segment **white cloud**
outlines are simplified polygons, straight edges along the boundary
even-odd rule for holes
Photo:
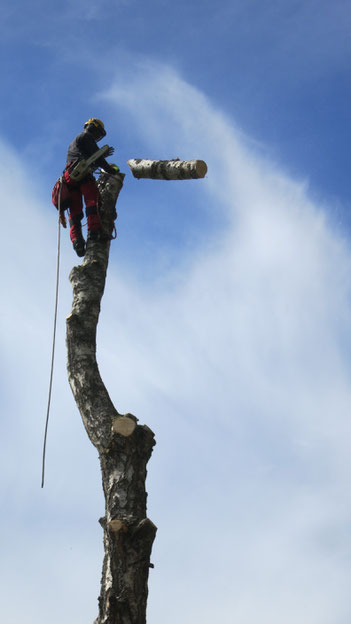
[[[307,185],[288,178],[275,163],[267,162],[251,143],[203,95],[166,67],[148,64],[118,79],[105,96],[120,119],[127,115],[151,152],[206,159],[210,168],[207,179],[198,182],[197,193],[212,204],[228,225],[226,231],[215,230],[208,240],[183,253],[177,265],[156,280],[143,285],[118,255],[118,240],[114,241],[99,331],[99,368],[118,410],[131,411],[155,431],[158,444],[149,465],[149,514],[159,527],[153,555],[155,570],[151,571],[149,620],[155,622],[230,622],[274,624],[307,621],[311,624],[347,624],[351,609],[347,581],[350,571],[350,507],[347,496],[351,465],[349,451],[350,362],[348,352],[350,329],[350,251],[334,231],[325,214],[309,198]],[[5,286],[12,295],[3,304],[6,399],[20,432],[5,418],[3,429],[6,443],[0,483],[9,504],[2,522],[7,532],[12,527],[11,508],[17,511],[18,547],[5,550],[3,565],[31,542],[25,570],[17,571],[22,585],[37,550],[44,567],[33,567],[41,591],[46,582],[45,555],[39,548],[42,530],[49,558],[57,563],[57,591],[65,595],[69,585],[58,587],[68,565],[61,544],[74,540],[70,584],[84,573],[84,583],[97,591],[102,560],[94,542],[102,539],[96,519],[103,514],[96,455],[85,436],[67,386],[64,369],[63,321],[59,329],[55,401],[49,439],[49,473],[46,490],[39,492],[40,449],[50,348],[43,342],[50,334],[54,288],[55,218],[35,201],[36,189],[29,186],[23,167],[14,154],[1,176],[9,191],[4,198],[15,219],[16,238],[7,237],[2,248]],[[3,607],[9,622],[45,619],[47,605],[38,613],[35,599],[26,595],[25,608],[15,603],[10,589],[15,574],[11,567],[8,598]],[[63,241],[61,317],[69,310],[70,290],[65,277],[73,258],[66,235]],[[74,601],[74,624],[87,621],[84,600],[73,592],[67,596],[67,612]],[[62,621],[62,612],[52,609],[51,624]],[[76,538],[83,525],[88,533]]]
[[[339,532],[339,523],[349,518],[351,509],[339,506],[350,476],[349,445],[350,364],[346,346],[350,332],[350,251],[336,234],[323,211],[310,200],[307,185],[291,180],[273,163],[265,161],[223,115],[216,111],[205,97],[167,68],[144,65],[139,73],[134,71],[132,80],[117,81],[106,97],[120,109],[126,109],[152,149],[203,157],[210,165],[205,190],[213,194],[214,209],[227,212],[231,225],[220,241],[212,240],[209,249],[196,250],[191,267],[181,280],[177,273],[167,293],[143,292],[138,299],[118,301],[118,312],[110,300],[106,311],[115,319],[117,335],[124,333],[125,344],[118,341],[117,378],[133,375],[141,396],[140,411],[149,393],[151,419],[154,402],[160,401],[165,427],[175,446],[174,458],[187,466],[180,469],[183,492],[187,486],[187,472],[196,471],[195,481],[205,497],[195,494],[193,502],[211,522],[208,528],[191,526],[205,553],[216,526],[212,505],[221,524],[223,508],[231,519],[219,538],[209,577],[213,583],[224,546],[237,531],[242,531],[240,543],[231,549],[232,567],[228,561],[224,571],[248,598],[223,599],[222,621],[232,621],[230,614],[238,608],[241,621],[254,622],[264,607],[269,621],[288,621],[284,604],[289,606],[291,622],[307,617],[312,622],[343,621],[346,599],[345,566],[340,549],[326,557],[322,538],[317,548],[309,547],[316,534]],[[213,596],[213,604],[207,593],[201,620],[214,621],[219,597]],[[238,524],[237,513],[248,505],[255,519],[248,527]],[[245,561],[248,568],[244,587],[236,575]],[[194,459],[193,440],[199,437],[204,447]],[[263,585],[262,594],[249,583],[258,574]],[[218,460],[224,456],[227,472],[219,476]],[[248,503],[245,486],[257,500],[256,508]],[[271,509],[266,509],[264,497],[274,491]],[[196,579],[198,548],[195,543],[196,556],[191,572]],[[246,539],[253,549],[249,556],[241,541]],[[277,586],[285,598],[276,604]],[[167,398],[173,396],[176,403],[167,409]],[[132,309],[143,310],[134,322]],[[330,496],[334,499],[335,508],[329,512]],[[259,596],[257,605],[251,595],[256,590]],[[297,518],[300,525],[298,531],[292,530]],[[262,514],[268,518],[261,530]],[[349,535],[345,535],[344,549],[349,542]],[[189,526],[183,514],[183,527]]]

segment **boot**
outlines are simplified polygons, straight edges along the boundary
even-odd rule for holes
[[[86,248],[86,244],[82,235],[81,234],[78,238],[73,241],[73,247],[79,257],[83,257],[85,254]]]

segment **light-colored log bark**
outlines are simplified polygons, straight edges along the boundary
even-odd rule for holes
[[[163,180],[180,180],[204,178],[207,172],[207,164],[202,160],[182,161],[178,159],[168,160],[161,160],[157,161],[145,159],[130,159],[127,162],[135,178],[147,178]]]

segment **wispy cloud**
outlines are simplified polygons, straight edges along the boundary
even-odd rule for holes
[[[186,491],[186,474],[193,474],[202,494],[194,494],[194,503],[211,522],[207,529],[195,528],[203,549],[217,519],[231,545],[232,564],[226,560],[225,571],[240,588],[241,597],[225,600],[221,620],[232,621],[229,613],[238,608],[241,622],[254,622],[263,609],[268,614],[263,621],[295,621],[308,615],[309,622],[328,621],[332,612],[336,621],[343,622],[347,605],[345,591],[345,560],[339,545],[329,546],[327,537],[337,534],[350,516],[350,508],[341,503],[350,474],[349,448],[350,362],[347,348],[350,332],[350,251],[337,235],[322,209],[312,202],[305,182],[291,180],[276,164],[269,162],[201,93],[181,79],[176,72],[158,65],[143,66],[131,79],[118,80],[106,96],[114,107],[127,111],[151,150],[203,157],[210,167],[205,191],[212,194],[214,209],[226,212],[230,225],[226,233],[211,241],[208,249],[196,250],[191,265],[183,276],[176,274],[166,293],[143,292],[137,301],[119,301],[117,310],[110,299],[107,309],[123,336],[121,360],[116,361],[117,378],[134,377],[141,408],[146,396],[150,395],[150,413],[160,400],[166,432],[182,455],[181,481],[176,488],[179,502]],[[217,596],[209,613],[207,598],[201,618],[208,622],[214,620]],[[199,436],[205,450],[194,457],[192,442]],[[232,537],[239,531],[249,547],[245,548]],[[246,566],[245,586],[236,570]],[[219,471],[217,461],[224,461],[227,471]],[[218,537],[216,557],[224,544]],[[344,548],[349,549],[349,534],[345,534]],[[341,612],[334,611],[336,594]],[[216,577],[216,560],[209,578]],[[191,438],[184,444],[181,431]],[[283,597],[276,603],[277,587]],[[144,312],[133,319],[135,309]],[[225,509],[226,521],[221,515],[221,505]],[[174,405],[166,408],[170,396]]]
[[[319,207],[310,199],[306,182],[292,180],[272,162],[201,93],[168,67],[146,63],[119,77],[103,96],[120,123],[127,119],[150,156],[203,157],[209,164],[209,175],[194,188],[200,206],[202,196],[222,217],[222,226],[180,253],[179,262],[158,273],[158,279],[143,284],[118,254],[118,240],[114,242],[99,332],[99,362],[102,375],[119,411],[131,411],[155,430],[158,443],[149,466],[149,515],[159,527],[154,553],[155,570],[151,574],[149,620],[155,622],[228,622],[275,624],[306,621],[310,624],[349,623],[350,509],[347,496],[351,465],[349,450],[350,360],[350,251]],[[79,532],[103,512],[96,455],[85,436],[67,386],[64,371],[63,325],[60,329],[55,407],[50,440],[50,483],[43,499],[31,493],[38,460],[30,451],[39,455],[38,392],[45,393],[43,357],[47,347],[40,336],[49,336],[51,317],[45,302],[54,277],[46,262],[55,245],[53,221],[36,201],[36,187],[28,189],[24,165],[13,155],[9,169],[1,169],[2,186],[12,181],[11,166],[16,172],[16,190],[5,197],[18,225],[14,258],[5,274],[6,285],[17,284],[15,299],[7,299],[2,308],[7,320],[1,340],[8,363],[7,393],[15,395],[18,371],[27,388],[23,397],[12,398],[11,407],[17,404],[16,421],[25,432],[18,437],[15,428],[3,425],[8,448],[6,456],[17,479],[12,483],[4,462],[1,485],[14,508],[23,508],[27,519],[18,538],[19,553],[26,543],[41,544],[36,522],[44,526],[49,553],[64,575],[67,559],[61,556],[62,542],[73,540],[72,569],[80,575],[90,553],[98,584],[101,563],[90,534],[78,539]],[[13,619],[27,624],[41,617],[28,594],[25,608],[15,605],[9,588],[10,600],[3,606]],[[73,256],[66,237],[64,242],[62,275],[66,275]],[[62,281],[61,316],[70,308],[70,288]],[[47,569],[35,568],[40,589],[47,580]],[[11,256],[11,238],[7,237],[3,247],[4,261]],[[86,622],[86,612],[75,609],[75,624]],[[62,621],[62,612],[55,610],[50,616],[52,624]],[[27,275],[40,275],[35,292]],[[14,458],[25,457],[25,475]],[[13,519],[1,518],[8,532]],[[84,573],[88,588],[96,580]],[[179,219],[188,206],[177,206]],[[5,547],[4,566],[10,555]],[[18,226],[25,217],[25,231]],[[23,349],[25,335],[30,348]],[[203,226],[199,211],[198,228]]]

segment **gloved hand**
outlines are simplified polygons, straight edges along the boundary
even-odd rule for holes
[[[59,220],[62,226],[66,229],[67,225],[66,218],[64,212],[65,211],[60,211]]]
[[[119,173],[120,171],[120,169],[117,164],[111,163],[110,167],[113,169],[113,173],[112,175],[116,174],[114,173]]]
[[[109,148],[106,154],[107,156],[111,156],[114,152],[114,147],[109,147]]]

